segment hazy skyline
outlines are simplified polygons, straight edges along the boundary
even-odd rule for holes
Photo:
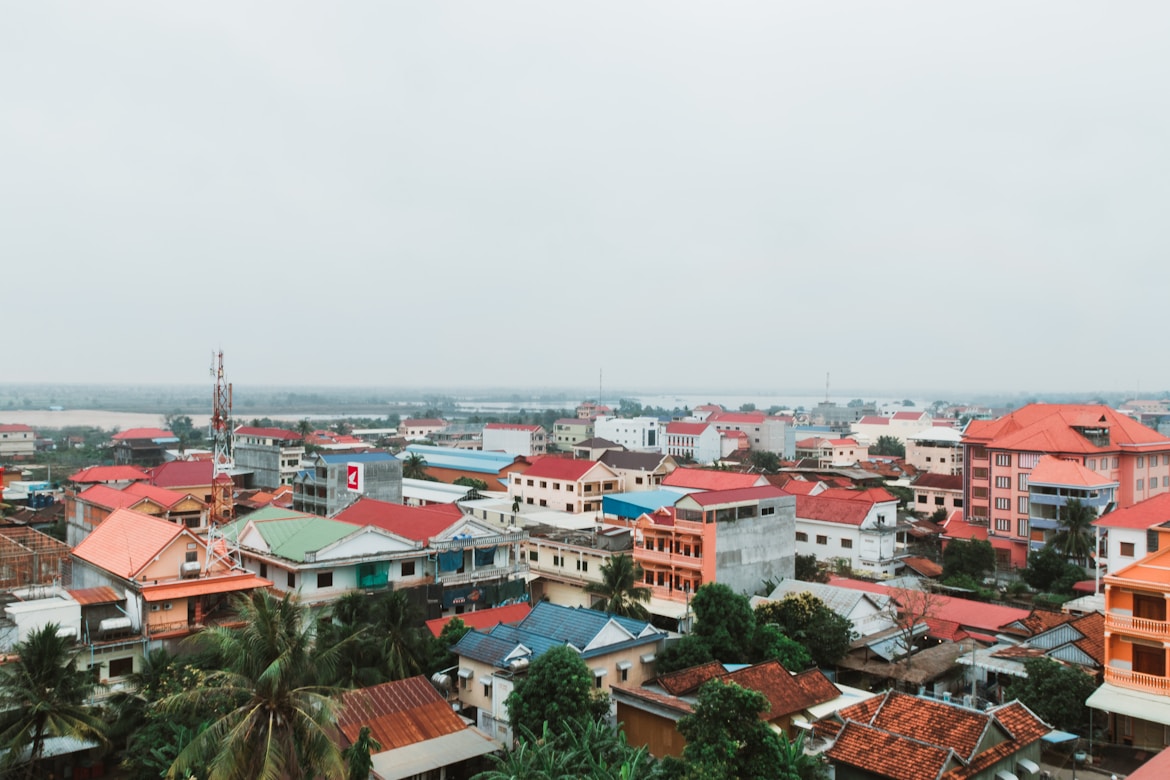
[[[1170,366],[1157,346],[1170,275],[1163,211],[1170,200],[1170,105],[1162,98],[1170,68],[1170,8],[1164,4],[847,2],[711,3],[40,3],[6,4],[0,18],[0,250],[8,360],[0,382],[196,384],[206,380],[209,354],[221,347],[236,384],[464,387],[596,387],[599,369],[612,388],[713,387],[763,391],[833,386],[906,394],[932,388],[965,392],[1158,391],[1170,388]]]

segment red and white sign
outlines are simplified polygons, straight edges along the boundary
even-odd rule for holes
[[[347,463],[347,473],[346,477],[347,489],[352,492],[362,493],[364,489],[364,475],[363,464],[359,463]]]

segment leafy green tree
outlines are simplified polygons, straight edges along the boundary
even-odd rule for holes
[[[297,433],[303,437],[306,437],[313,432],[314,428],[311,422],[308,418],[303,418],[297,422],[296,429]]]
[[[369,726],[362,726],[357,739],[343,751],[343,757],[346,761],[347,771],[346,776],[347,780],[368,780],[373,766],[371,753],[378,752],[382,749],[381,743],[371,735],[371,730]]]
[[[755,618],[748,597],[736,593],[727,585],[719,583],[707,583],[697,589],[691,603],[695,616],[694,634],[702,638],[715,659],[729,663],[741,662],[745,653],[745,640],[750,641],[755,629]]]
[[[645,605],[651,599],[651,589],[642,585],[644,574],[642,567],[629,554],[616,554],[600,566],[601,581],[587,583],[584,589],[586,593],[596,597],[599,601],[594,603],[594,608],[613,614],[644,620],[649,620],[649,613]]]
[[[898,438],[891,436],[885,435],[878,438],[872,451],[873,454],[885,456],[898,457],[905,457],[905,445]]]
[[[946,521],[948,513],[945,507],[938,507],[931,515],[929,519],[936,524],[940,525]]]
[[[989,541],[973,539],[968,540],[957,539],[948,542],[943,554],[943,579],[946,580],[952,577],[965,575],[979,581],[995,568],[995,553]]]
[[[14,647],[16,659],[0,667],[0,748],[7,751],[0,767],[5,769],[4,775],[23,763],[27,778],[38,776],[38,767],[43,759],[46,740],[53,737],[69,737],[106,744],[105,722],[84,703],[96,687],[91,675],[75,668],[75,655],[70,638],[58,636],[59,624],[50,623],[31,633]]]
[[[830,574],[827,569],[819,565],[817,558],[814,554],[802,555],[797,553],[795,561],[795,578],[802,581],[811,582],[827,583],[830,579]]]
[[[547,723],[539,736],[526,729],[520,731],[517,748],[502,755],[490,756],[496,767],[473,776],[473,780],[560,780],[564,778],[589,778],[593,780],[636,780],[654,777],[654,762],[645,746],[635,749],[628,744],[624,733],[604,722],[587,721],[560,733],[551,732]]]
[[[775,624],[784,635],[803,646],[818,666],[831,666],[837,663],[849,650],[854,637],[852,622],[827,607],[822,600],[807,592],[796,594],[789,594],[780,600],[760,604],[755,611],[756,623],[762,625]]]
[[[666,777],[687,778],[736,778],[740,780],[773,780],[783,768],[784,757],[779,738],[759,716],[769,708],[769,702],[763,694],[715,679],[700,687],[694,712],[678,721],[677,729],[686,739],[681,761],[672,758],[663,762]]]
[[[362,687],[406,678],[423,672],[435,653],[433,639],[425,628],[420,610],[412,604],[404,591],[392,591],[371,597],[361,592],[347,593],[335,602],[331,620],[322,622],[317,626],[319,651],[335,655],[335,661],[328,666],[330,676],[321,678],[321,682],[344,687]]]
[[[453,484],[462,486],[481,491],[488,490],[488,484],[483,480],[465,476],[461,476],[453,481]]]
[[[1017,698],[1043,720],[1059,730],[1082,731],[1088,725],[1089,711],[1085,704],[1086,699],[1096,690],[1097,685],[1093,676],[1074,666],[1066,666],[1048,657],[1025,659],[1024,665],[1027,676],[1023,678],[1016,678],[1008,688],[1006,694],[1009,699]]]
[[[402,477],[408,479],[413,479],[424,480],[428,477],[426,469],[427,465],[425,458],[421,455],[417,453],[411,453],[403,460],[402,467]]]
[[[543,731],[545,722],[553,734],[559,734],[570,728],[577,728],[582,721],[600,719],[608,713],[608,698],[595,693],[593,675],[580,655],[570,647],[562,645],[549,649],[532,662],[526,675],[518,681],[506,700],[511,724],[515,730],[526,729],[532,732]]]
[[[655,670],[660,675],[703,664],[715,660],[708,645],[704,638],[691,633],[667,645],[658,655],[655,664]]]
[[[781,461],[779,457],[776,453],[767,451],[757,450],[751,453],[750,458],[750,462],[753,467],[759,471],[771,474],[778,472],[781,467]]]
[[[211,647],[224,662],[224,669],[209,673],[201,686],[170,696],[160,703],[164,711],[210,708],[227,693],[239,704],[215,719],[178,754],[166,777],[183,778],[194,772],[211,780],[298,780],[321,777],[339,780],[345,776],[345,763],[330,734],[334,721],[333,696],[338,690],[318,684],[320,679],[330,676],[338,654],[326,650],[313,653],[314,625],[306,611],[290,594],[280,598],[260,589],[235,601],[234,608],[242,628],[209,627],[193,639]]]
[[[1093,508],[1076,499],[1070,499],[1063,508],[1058,510],[1058,518],[1059,528],[1049,541],[1050,545],[1068,560],[1083,564],[1092,554],[1094,546],[1093,522],[1098,518]]]
[[[1028,586],[1040,592],[1067,594],[1072,592],[1073,585],[1085,576],[1082,568],[1070,562],[1051,545],[1046,546],[1029,554],[1026,568],[1021,573],[1021,577]]]
[[[457,663],[457,657],[450,649],[472,629],[458,617],[453,617],[443,628],[438,637],[434,638],[431,643],[431,660],[426,671],[429,676],[445,669],[449,669]]]
[[[829,780],[829,771],[826,759],[821,755],[809,755],[804,752],[804,742],[805,732],[800,732],[795,740],[789,740],[786,733],[779,733],[781,755],[780,774],[777,775],[778,780]]]
[[[786,636],[778,626],[767,624],[757,624],[752,641],[752,653],[755,661],[778,660],[788,671],[800,671],[812,666],[812,657],[806,648],[798,642]]]

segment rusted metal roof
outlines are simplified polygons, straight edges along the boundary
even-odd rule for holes
[[[82,606],[116,603],[122,601],[123,597],[118,595],[118,593],[108,586],[71,590],[66,591]]]
[[[373,737],[381,744],[383,752],[460,731],[467,726],[424,676],[419,676],[346,692],[340,696],[341,705],[336,722],[350,744],[356,740],[363,726],[369,726]]]

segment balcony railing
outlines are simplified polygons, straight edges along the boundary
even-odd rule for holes
[[[660,551],[643,548],[635,548],[634,553],[637,560],[661,565],[679,567],[698,570],[702,568],[702,558],[664,551]]]
[[[1145,618],[1139,618],[1127,615],[1109,613],[1105,614],[1105,628],[1156,639],[1170,639],[1170,622],[1163,620],[1157,620]]]
[[[438,580],[445,585],[454,585],[499,578],[527,572],[529,568],[528,563],[518,563],[503,567],[481,568],[460,573],[439,573]]]
[[[1146,691],[1162,695],[1170,695],[1170,678],[1109,667],[1106,667],[1104,677],[1107,682],[1129,688]]]
[[[527,532],[512,533],[488,536],[447,539],[432,538],[429,543],[432,548],[440,550],[456,550],[477,547],[495,546],[511,544],[523,541],[528,537]]]

